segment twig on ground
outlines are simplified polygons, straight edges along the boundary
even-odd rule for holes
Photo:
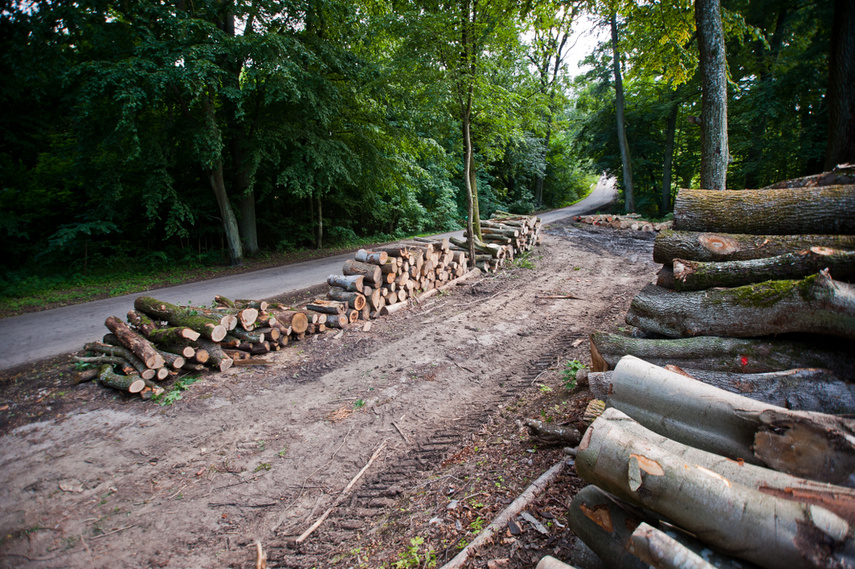
[[[393,421],[392,424],[396,429],[408,445],[412,443],[411,442],[406,435],[397,424]]]
[[[121,532],[126,530],[137,526],[139,524],[132,524],[125,526],[121,527],[106,533],[100,534],[89,539],[93,540],[97,539]]]

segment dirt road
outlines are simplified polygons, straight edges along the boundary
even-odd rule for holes
[[[55,377],[7,383],[3,399],[29,400],[30,418],[7,423],[0,446],[0,567],[254,567],[256,539],[265,545],[271,567],[379,567],[403,558],[407,532],[420,531],[443,560],[541,471],[542,463],[554,455],[538,451],[513,424],[538,398],[551,397],[549,412],[557,422],[579,409],[578,397],[569,401],[559,372],[567,358],[588,361],[587,337],[593,330],[619,327],[632,296],[653,278],[652,235],[574,226],[565,221],[553,225],[532,257],[536,269],[520,268],[465,284],[416,308],[338,334],[330,333],[267,356],[270,365],[238,368],[201,378],[184,392],[183,398],[166,407],[117,395],[94,384],[70,386]],[[350,496],[335,507],[327,520],[298,548],[293,540],[321,516],[380,446],[384,447]],[[467,526],[444,504],[452,494],[467,504]],[[444,467],[465,465],[473,475],[442,474]],[[526,555],[506,567],[532,567]],[[483,484],[473,497],[468,495],[475,484]]]

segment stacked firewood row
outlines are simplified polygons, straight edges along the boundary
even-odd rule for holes
[[[673,228],[673,221],[653,222],[642,219],[639,214],[616,215],[610,214],[598,214],[594,215],[575,216],[574,221],[596,226],[610,227],[616,229],[628,229],[640,231],[656,232]]]
[[[490,220],[480,220],[482,239],[480,243],[476,242],[475,246],[476,258],[476,267],[485,272],[495,272],[514,260],[515,256],[528,252],[541,243],[541,234],[542,220],[536,216],[515,215],[504,212],[496,212]],[[450,239],[456,250],[469,251],[468,232],[464,232],[464,236],[468,240]]]
[[[762,567],[849,567],[855,562],[855,440],[855,362],[850,345],[855,336],[855,290],[849,282],[855,274],[851,258],[855,249],[855,185],[714,192],[681,190],[675,204],[674,230],[661,231],[654,246],[654,260],[664,265],[656,285],[648,285],[633,299],[626,321],[637,328],[634,338],[597,332],[591,336],[592,370],[586,378],[593,392],[610,407],[588,429],[578,449],[577,470],[591,484],[572,501],[572,529],[609,564],[624,567],[671,566],[675,559],[690,560],[690,567],[708,567],[698,554],[704,549],[737,559],[712,562],[717,568],[747,561]]]

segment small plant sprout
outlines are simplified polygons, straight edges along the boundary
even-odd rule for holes
[[[575,389],[576,385],[576,377],[579,370],[586,369],[586,365],[575,359],[568,361],[562,374],[564,379],[565,387],[569,390]]]

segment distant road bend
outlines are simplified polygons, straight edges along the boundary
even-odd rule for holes
[[[101,339],[105,332],[104,321],[110,314],[123,318],[141,292],[133,294],[0,319],[0,370],[9,369],[23,364],[77,351],[87,342]],[[216,294],[232,298],[269,298],[322,283],[328,275],[340,273],[343,262],[354,256],[352,252],[336,256],[149,291],[145,294],[176,304],[209,305]],[[574,205],[540,214],[545,225],[574,215],[596,211],[613,202],[616,196],[615,180],[603,175],[590,195]],[[462,231],[437,235],[437,237],[457,236],[462,238]]]

